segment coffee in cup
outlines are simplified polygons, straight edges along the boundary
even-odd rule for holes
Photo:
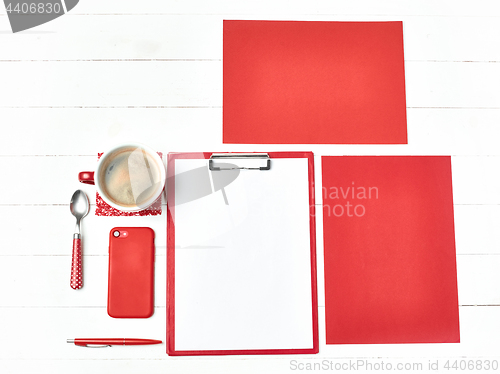
[[[135,143],[130,143],[117,146],[106,152],[101,156],[95,173],[89,172],[83,172],[79,174],[79,180],[84,183],[95,184],[100,195],[110,206],[123,211],[136,211],[145,209],[157,200],[163,190],[165,183],[165,168],[163,162],[156,152],[143,145]]]

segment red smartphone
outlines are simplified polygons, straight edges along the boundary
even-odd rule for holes
[[[154,309],[154,257],[155,253],[154,240],[154,231],[148,227],[116,227],[110,230],[109,243],[108,300],[107,305],[108,315],[115,318],[147,318],[153,315]]]

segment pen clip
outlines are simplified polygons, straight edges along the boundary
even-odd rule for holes
[[[110,345],[104,345],[82,344],[75,344],[76,346],[88,348],[100,348],[113,347]]]
[[[106,345],[90,344],[82,343],[78,341],[75,341],[75,339],[69,339],[68,338],[67,343],[70,343],[80,347],[93,348],[102,348],[111,347],[111,345]]]

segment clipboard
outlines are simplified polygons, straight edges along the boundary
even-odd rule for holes
[[[311,354],[319,352],[314,189],[314,160],[312,152],[272,152],[264,154],[169,153],[167,168],[167,353],[174,356],[189,355]]]

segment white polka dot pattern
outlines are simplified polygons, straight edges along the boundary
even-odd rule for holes
[[[82,276],[82,254],[81,239],[74,239],[73,242],[72,263],[71,270],[71,279],[70,284],[72,289],[81,289],[83,285]]]

